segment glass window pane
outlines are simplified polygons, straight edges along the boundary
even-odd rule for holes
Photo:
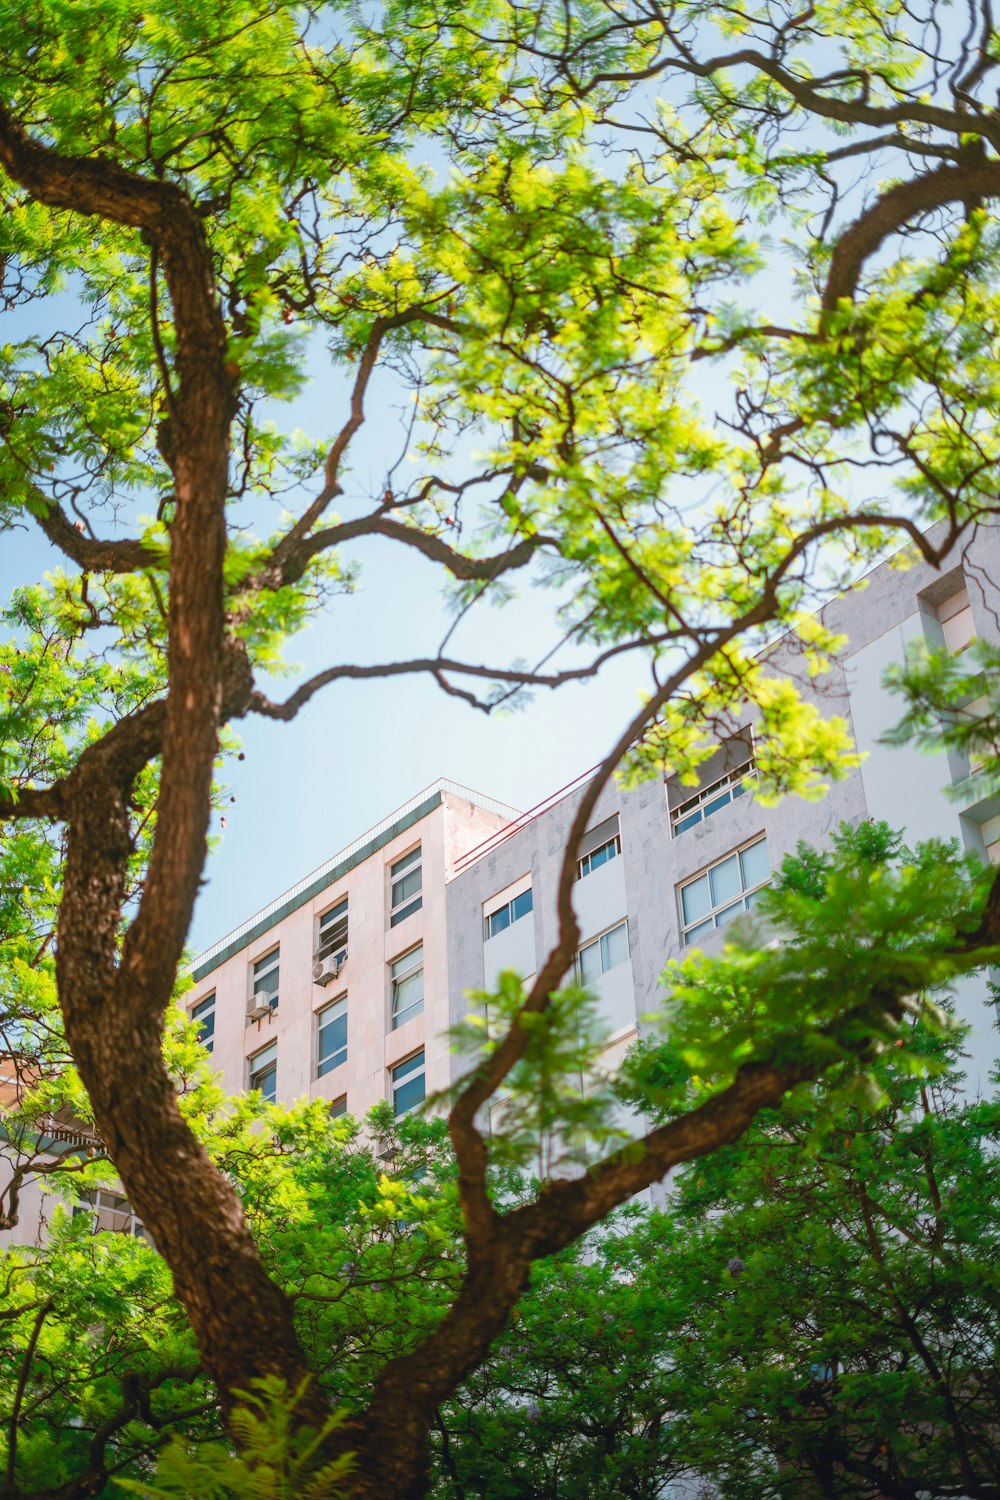
[[[757,885],[768,879],[770,871],[766,840],[762,839],[741,852],[740,861],[742,868],[744,890]]]
[[[271,1043],[250,1059],[250,1065],[252,1070],[259,1070],[273,1062],[276,1061],[277,1047],[276,1041]]]
[[[421,846],[418,846],[392,864],[391,869],[391,875],[394,877],[407,869],[420,859],[421,855]]]
[[[320,1076],[347,1061],[348,1026],[346,1001],[340,1001],[320,1013],[317,1047],[318,1071]]]
[[[700,808],[685,816],[675,824],[675,832],[678,833],[682,832],[698,823],[702,820],[702,812]]]
[[[626,961],[628,957],[627,925],[623,923],[602,937],[601,941],[603,970],[607,971]]]
[[[579,955],[579,962],[580,984],[589,987],[596,983],[602,972],[601,965],[600,942],[595,942],[581,949]]]
[[[402,1114],[413,1108],[425,1099],[425,1079],[422,1072],[419,1076],[411,1078],[394,1088],[394,1110],[397,1115]]]
[[[422,968],[402,979],[395,981],[393,988],[393,1028],[421,1013],[423,1009],[424,997],[424,976]]]
[[[347,1096],[345,1095],[331,1102],[330,1109],[331,1118],[337,1119],[347,1114]]]
[[[393,1080],[396,1082],[408,1076],[418,1069],[422,1069],[424,1064],[424,1052],[422,1050],[410,1057],[393,1068]]]
[[[684,922],[686,926],[704,916],[711,908],[711,902],[708,877],[702,876],[681,888]]]
[[[408,904],[393,911],[390,917],[390,926],[395,926],[414,913],[421,909],[422,905],[422,896],[418,896]]]
[[[511,920],[511,913],[509,903],[503,906],[498,910],[490,914],[489,921],[489,936],[492,937],[509,927]]]
[[[264,958],[256,962],[253,967],[253,992],[263,992],[272,997],[277,995],[279,987],[279,950],[275,951]]]
[[[420,967],[423,961],[422,943],[416,947],[393,962],[391,966],[391,974],[394,979],[401,978],[414,969]]]
[[[711,918],[700,923],[685,934],[684,939],[685,944],[690,944],[707,932],[714,930],[714,924]]]
[[[215,1014],[215,996],[214,994],[191,1009],[191,1018],[198,1023],[198,1038],[207,1051],[211,1052],[214,1046]]]
[[[731,792],[728,787],[716,797],[704,804],[703,811],[705,817],[707,817],[727,804],[731,801]]]
[[[611,841],[594,851],[591,856],[591,869],[599,868],[617,855],[618,849],[615,841]]]
[[[266,1100],[273,1102],[276,1095],[276,1066],[277,1046],[276,1041],[262,1050],[249,1060],[249,1086],[251,1090],[259,1090]]]
[[[392,903],[394,907],[411,898],[421,891],[421,870],[418,868],[407,873],[393,883],[392,890]]]
[[[733,855],[712,868],[709,872],[712,892],[712,907],[717,906],[729,901],[741,892],[740,868],[737,856]]]
[[[745,908],[743,900],[741,899],[723,909],[715,915],[715,925],[720,928],[725,926],[734,917],[741,914]]]
[[[510,904],[511,908],[511,920],[516,921],[531,912],[533,908],[532,890],[529,889],[514,897]]]
[[[320,919],[320,932],[324,932],[327,928],[347,915],[348,907],[348,901],[346,898],[340,902],[324,914]]]

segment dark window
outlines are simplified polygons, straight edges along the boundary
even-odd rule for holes
[[[390,866],[390,926],[394,926],[422,907],[422,863],[421,846],[418,846]]]
[[[317,1076],[322,1077],[347,1061],[347,997],[343,996],[322,1009],[317,1016]]]
[[[423,1048],[417,1053],[393,1068],[391,1073],[392,1083],[392,1098],[393,1108],[396,1115],[404,1114],[421,1103],[425,1097],[425,1060]]]

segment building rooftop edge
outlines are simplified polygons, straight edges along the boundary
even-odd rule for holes
[[[521,816],[518,809],[447,778],[439,778],[398,807],[319,866],[192,959],[188,969],[197,982],[223,962],[360,862],[440,804],[444,794],[450,794],[513,821]]]

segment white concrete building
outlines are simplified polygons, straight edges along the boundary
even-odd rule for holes
[[[753,712],[703,767],[700,787],[650,781],[627,793],[611,785],[602,795],[580,849],[574,902],[581,933],[580,970],[598,997],[611,1066],[640,1031],[643,1015],[657,1009],[663,967],[690,942],[712,951],[727,921],[753,904],[754,894],[800,840],[819,846],[842,821],[885,820],[913,843],[932,838],[955,840],[984,859],[1000,857],[1000,801],[985,794],[972,766],[956,754],[929,754],[911,746],[892,748],[881,739],[902,717],[903,703],[883,687],[884,670],[905,658],[908,642],[922,636],[932,648],[960,652],[976,637],[1000,643],[1000,528],[983,528],[940,573],[919,562],[905,570],[886,562],[826,609],[823,620],[848,640],[833,671],[811,687],[795,658],[776,645],[773,655],[818,702],[822,713],[846,718],[863,759],[861,765],[817,803],[789,797],[774,808],[763,808],[753,796]],[[446,893],[453,1024],[467,1012],[466,991],[488,987],[504,966],[531,975],[556,938],[555,894],[566,839],[586,778],[580,785],[519,819],[461,860]],[[957,989],[957,1009],[971,1027],[966,1074],[971,1091],[983,1088],[1000,1053],[995,1010],[983,979],[967,979]]]

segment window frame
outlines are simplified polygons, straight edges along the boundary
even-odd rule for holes
[[[525,888],[485,913],[483,919],[483,942],[488,942],[533,912],[533,887],[530,883]],[[494,931],[491,927],[493,920],[502,913],[508,913],[508,919]],[[514,915],[514,904],[523,901],[524,897],[528,898],[528,905]]]
[[[74,1219],[84,1215],[91,1217],[93,1224],[93,1233],[118,1233],[134,1238],[149,1240],[144,1227],[127,1195],[117,1189],[99,1186],[82,1190],[78,1203],[73,1206],[72,1215]],[[102,1225],[100,1221],[102,1215],[112,1220]]]
[[[276,1103],[276,1087],[278,1052],[276,1039],[266,1045],[247,1057],[247,1092],[259,1091],[266,1102]],[[270,1094],[261,1087],[259,1082],[254,1081],[262,1076],[266,1078],[273,1078],[274,1086]],[[271,1054],[266,1063],[261,1062],[267,1054]]]
[[[622,850],[621,843],[621,836],[620,831],[582,856],[577,861],[577,879],[583,879],[609,863],[616,858],[621,857]],[[594,858],[608,848],[613,848],[613,853],[595,864]]]
[[[272,1012],[278,1008],[280,996],[280,942],[250,964],[250,992],[251,998],[264,988],[259,981],[269,979],[273,972],[275,976],[275,986],[266,990],[269,996],[269,1005]],[[265,964],[269,965],[261,973],[257,971]]]
[[[755,757],[752,752],[744,762],[707,785],[696,790],[691,796],[669,809],[671,837],[676,838],[684,832],[700,823],[751,790],[747,783],[756,779],[757,771]],[[711,807],[704,806],[711,801]]]
[[[718,924],[717,918],[738,905],[742,914],[751,909],[748,899],[771,883],[773,873],[767,848],[767,836],[766,831],[744,841],[681,882],[676,885],[676,901],[682,948],[688,946],[699,937],[722,929],[727,923]],[[683,892],[707,876],[709,883],[709,895],[711,900],[711,873],[735,857],[739,873],[740,889],[738,894],[711,904],[706,912],[690,922],[685,922]],[[744,885],[742,855],[763,844],[768,860],[767,878],[752,885]],[[733,917],[741,913],[733,911]]]
[[[594,948],[598,948],[601,964],[599,979],[631,958],[631,949],[628,918],[626,916],[580,946],[574,958],[574,971],[577,983],[582,987],[586,987],[593,982],[584,980],[583,969],[583,954]],[[625,932],[625,959],[617,963],[604,964],[607,940],[614,934],[622,930]]]
[[[399,1118],[417,1108],[426,1098],[426,1056],[424,1047],[421,1047],[389,1067],[389,1098],[392,1105],[394,1117]],[[398,1107],[397,1098],[400,1083],[404,1086],[417,1080],[419,1078],[424,1088],[420,1098],[415,1100],[403,1110]],[[396,1080],[399,1070],[415,1063],[419,1059],[419,1068],[410,1068],[402,1080]]]
[[[390,994],[389,999],[389,1030],[393,1031],[423,1013],[425,1001],[425,985],[421,983],[420,998],[408,1005],[402,1015],[397,1014],[396,1001],[399,988],[418,974],[424,979],[424,945],[422,941],[399,955],[389,963]],[[397,966],[403,964],[408,959],[412,960],[409,968],[396,973]]]
[[[348,1058],[349,1041],[347,1019],[349,1012],[347,991],[332,999],[315,1011],[315,1033],[316,1053],[315,1078],[321,1078],[326,1076],[345,1064]],[[333,1026],[341,1019],[345,1021],[343,1046],[325,1058],[321,1056],[320,1045],[323,1031]],[[336,1007],[343,1007],[339,1014],[330,1018],[324,1027],[322,1017]]]
[[[966,581],[945,599],[941,601],[936,610],[936,616],[941,629],[946,651],[953,657],[959,656],[976,641],[976,631],[968,585]]]
[[[422,872],[423,860],[422,841],[388,864],[388,888],[389,928],[394,927],[422,908]],[[394,887],[413,874],[418,874],[419,884],[416,890],[399,900],[394,900]]]
[[[346,958],[349,940],[349,896],[346,893],[317,917],[316,944],[313,955],[314,961],[321,961],[327,958],[333,958],[338,965]],[[343,922],[343,932],[342,939],[336,939],[334,934]],[[331,931],[324,937],[324,923],[328,923]]]
[[[190,1020],[198,1025],[198,1039],[208,1053],[212,1053],[214,1049],[214,1041],[217,992],[213,990],[190,1007],[188,1014]],[[202,1030],[206,1022],[211,1022],[207,1030]]]

